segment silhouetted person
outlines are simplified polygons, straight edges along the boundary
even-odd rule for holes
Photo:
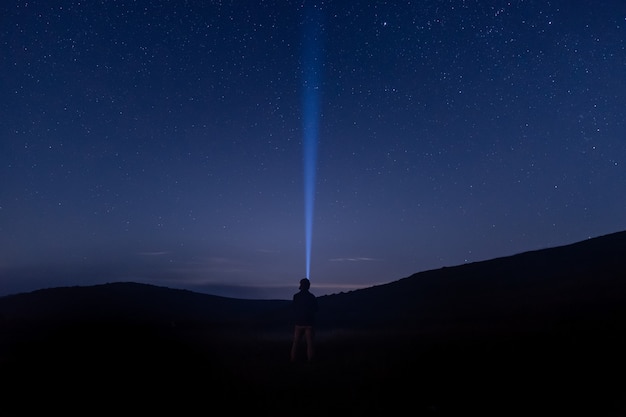
[[[295,327],[291,353],[291,362],[297,360],[298,348],[303,335],[304,335],[307,349],[306,351],[308,361],[312,361],[314,354],[314,337],[315,315],[318,309],[317,300],[313,294],[309,292],[310,281],[306,278],[300,280],[299,292],[294,294],[292,303]]]

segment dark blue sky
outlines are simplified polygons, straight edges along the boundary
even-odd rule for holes
[[[289,298],[305,273],[303,150],[303,64],[309,44],[302,41],[306,1],[8,1],[0,5],[0,253],[1,295],[52,286],[134,281],[243,298]],[[319,117],[311,269],[312,291],[319,295],[393,281],[420,271],[499,257],[569,243],[626,229],[626,4],[623,0],[577,1],[424,1],[408,2],[356,1],[319,1]]]

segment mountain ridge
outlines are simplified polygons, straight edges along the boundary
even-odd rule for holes
[[[413,328],[424,326],[427,319],[465,320],[496,315],[510,317],[528,315],[554,314],[559,309],[571,309],[573,305],[599,308],[617,304],[626,298],[626,243],[626,230],[569,244],[466,264],[419,272],[392,282],[342,293],[320,296],[320,326],[379,326]],[[269,325],[272,321],[283,324],[288,322],[288,301],[239,299],[132,282],[117,282],[90,286],[57,287],[0,297],[0,316],[7,320],[87,320],[108,319],[173,322],[180,321],[206,321],[227,324],[250,322]]]

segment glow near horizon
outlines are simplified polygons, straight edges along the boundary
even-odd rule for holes
[[[309,5],[305,13],[302,59],[303,85],[303,156],[304,178],[304,203],[305,235],[306,277],[310,279],[314,208],[318,136],[320,81],[319,71],[321,66],[320,59],[320,9],[314,5]]]

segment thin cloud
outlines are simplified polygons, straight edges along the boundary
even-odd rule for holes
[[[333,258],[329,260],[332,262],[364,262],[379,261],[381,260],[376,258],[362,257],[345,257],[343,258]]]
[[[280,254],[281,252],[280,250],[272,249],[258,249],[255,251],[259,253],[270,254]]]

